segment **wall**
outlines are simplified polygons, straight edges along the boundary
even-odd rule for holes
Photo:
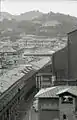
[[[68,77],[68,61],[67,56],[68,54],[67,49],[68,51],[67,47],[64,48],[54,53],[52,57],[52,65],[53,63],[52,68],[53,74],[56,75],[56,79],[58,80],[63,79],[67,79]]]
[[[52,76],[49,75],[45,75],[41,77],[43,77],[43,80],[41,82],[41,87],[43,88],[50,87],[52,83],[51,77],[53,76],[51,75]]]
[[[55,118],[59,118],[59,108],[58,110],[59,105],[59,101],[58,100],[60,99],[55,98],[57,99],[53,98],[55,99],[49,98],[45,99],[47,98],[40,98],[39,101],[39,120],[54,120]]]
[[[44,75],[46,76],[41,75],[37,77],[36,78],[36,85],[38,91],[41,87],[41,82],[38,81],[41,81],[42,78],[44,81],[44,78],[48,78],[47,79],[51,77],[52,75],[52,66],[51,68],[52,64],[50,63],[48,63],[48,64],[43,67],[43,68],[38,71],[38,75],[40,73],[51,73],[51,76],[46,75],[48,76]],[[51,84],[47,85],[50,86],[51,86]]]
[[[50,111],[44,110],[42,111],[41,111],[40,115],[41,113],[41,115],[39,119],[42,120],[59,120],[59,111],[55,110],[54,111],[52,110]]]
[[[76,54],[77,48],[77,30],[70,33],[68,33],[68,42],[66,43],[68,43],[66,47],[54,53],[52,59],[52,71],[54,76],[55,74],[58,80],[61,79],[67,79],[71,80],[69,79],[74,80],[72,79],[76,80],[77,78],[77,64],[76,66],[77,62],[77,52]]]
[[[59,102],[60,116],[60,120],[63,120],[63,114],[65,114],[67,116],[68,120],[76,120],[74,113],[75,113],[75,98],[73,96],[73,104],[67,103],[61,103],[61,97],[59,98]]]
[[[52,79],[52,74],[50,73],[51,74],[46,73],[42,74],[38,73],[36,77],[36,88],[38,89],[50,87],[52,84],[52,80],[51,77]]]
[[[68,50],[69,56],[68,55],[69,58],[69,79],[77,79],[77,64],[76,66],[77,62],[77,52],[76,54],[77,50],[77,30],[68,34],[68,48],[69,52]]]

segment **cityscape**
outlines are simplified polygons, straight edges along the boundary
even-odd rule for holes
[[[76,55],[77,47],[77,17],[75,7],[77,5],[77,1],[65,0],[63,2],[59,1],[51,1],[34,2],[22,1],[18,2],[6,0],[1,0],[0,24],[0,120],[77,120],[77,65],[76,67],[77,61],[77,53]],[[12,9],[11,5],[15,5],[18,4],[18,8],[21,4],[21,8],[16,10],[16,6]],[[41,5],[46,4],[50,6],[39,6]],[[66,5],[66,10],[62,11],[65,7]],[[27,5],[30,5],[28,10]],[[38,2],[38,7],[36,6]]]

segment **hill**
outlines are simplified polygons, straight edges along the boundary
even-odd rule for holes
[[[18,20],[16,21],[27,20],[31,20],[38,17],[42,15],[42,13],[38,11],[28,11],[30,12],[26,12],[19,15],[12,15],[6,12],[1,12],[1,20],[6,19],[10,20],[13,19]]]
[[[2,17],[2,21],[0,23],[1,29],[0,27],[1,31],[4,31],[2,35],[11,36],[18,35],[19,37],[19,34],[25,32],[27,34],[32,34],[40,36],[55,37],[59,36],[63,36],[70,31],[74,30],[72,29],[77,29],[77,18],[72,16],[63,14],[50,12],[46,14],[42,13],[38,11],[32,11],[28,12],[18,15],[15,16],[5,12],[1,13]],[[12,30],[9,32],[8,32],[8,28]]]
[[[44,14],[38,18],[34,19],[33,22],[39,21],[37,22],[41,24],[42,24],[41,29],[42,32],[47,32],[45,33],[50,32],[52,34],[58,34],[56,33],[61,34],[65,34],[70,31],[72,31],[72,29],[76,29],[77,27],[77,18],[72,16],[58,13],[48,12],[50,13]]]

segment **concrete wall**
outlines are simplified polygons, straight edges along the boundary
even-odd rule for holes
[[[52,80],[51,77],[52,79],[52,74],[50,72],[50,75],[47,75],[47,73],[43,74],[37,74],[36,79],[36,88],[38,89],[50,87],[52,84]],[[46,75],[45,76],[45,74],[46,74]]]
[[[77,64],[76,66],[77,62],[77,52],[76,54],[77,48],[77,30],[68,34],[68,39],[67,46],[64,48],[60,50],[53,54],[52,61],[52,65],[53,63],[52,68],[53,75],[56,75],[56,77],[59,81],[59,78],[61,80],[62,79],[77,80]]]
[[[65,114],[66,115],[68,120],[76,120],[75,113],[74,115],[75,111],[75,97],[73,97],[73,103],[69,104],[71,103],[62,103],[62,99],[61,101],[62,98],[60,96],[59,100],[59,104],[60,116],[60,120],[63,120],[63,114]]]
[[[55,118],[59,118],[59,108],[58,110],[59,106],[59,102],[58,99],[56,99],[46,98],[48,99],[44,98],[45,99],[41,98],[39,100],[39,120],[54,120]]]
[[[56,79],[58,80],[63,79],[67,79],[68,77],[68,61],[67,56],[68,54],[67,49],[68,51],[67,47],[64,48],[54,53],[52,57],[52,65],[53,63],[52,68],[53,74],[56,75]]]
[[[52,76],[47,75],[49,76],[43,76],[43,80],[41,82],[41,87],[43,88],[50,87],[52,83],[51,77],[53,76],[51,75]]]
[[[55,119],[59,120],[59,111],[56,110],[52,111],[54,110],[48,111],[49,110],[45,110],[41,111],[40,115],[41,114],[39,119],[42,120],[57,120]]]
[[[75,31],[73,32],[68,34],[68,48],[69,52],[68,50],[69,56],[68,55],[69,58],[69,79],[77,79],[77,64],[76,66],[77,62],[77,31]]]

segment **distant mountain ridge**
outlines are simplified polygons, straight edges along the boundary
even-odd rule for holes
[[[27,34],[34,34],[40,36],[45,36],[56,37],[58,35],[64,35],[68,33],[68,32],[73,30],[76,29],[77,29],[77,18],[73,16],[63,14],[59,13],[55,13],[51,11],[48,13],[44,13],[37,11],[31,11],[18,15],[12,15],[6,12],[2,12],[1,15],[2,22],[0,24],[1,29],[2,29],[6,32],[4,33],[11,34],[11,35],[14,34],[14,35],[25,32]],[[13,32],[10,32],[8,33],[6,29],[8,28],[13,30],[11,31]]]
[[[77,21],[77,17],[72,16],[59,13],[55,13],[51,11],[49,13],[45,13],[39,12],[38,10],[36,11],[31,11],[23,13],[22,13],[19,15],[13,15],[7,12],[0,12],[1,17],[0,18],[1,19],[15,19],[20,21],[23,20],[29,20],[36,19],[41,20],[41,19],[45,20],[49,19],[54,20],[54,19],[61,20],[65,20],[69,21],[69,19],[76,21]]]
[[[49,29],[50,26],[50,28],[54,33],[54,31],[58,32],[59,30],[60,34],[62,31],[62,33],[66,33],[70,31],[72,31],[72,29],[77,29],[77,17],[72,16],[59,13],[56,13],[50,12],[46,14],[44,14],[41,16],[35,19],[32,20],[35,21],[41,22],[39,23],[42,24],[44,28],[45,29]]]
[[[5,20],[3,19],[7,19],[10,20],[14,18],[14,16],[7,12],[0,12],[0,21]]]
[[[1,12],[1,20],[6,19],[11,20],[9,19],[14,19],[18,21],[25,20],[33,20],[31,19],[36,18],[42,15],[44,13],[37,11],[28,11],[30,12],[26,12],[19,15],[11,15],[10,13],[6,12]]]
[[[65,21],[69,22],[69,19],[72,23],[72,21],[77,22],[77,18],[73,16],[63,14],[59,13],[56,13],[50,12],[46,14],[43,14],[43,15],[39,17],[39,20],[47,21],[48,20],[56,20],[61,21],[59,22]]]

